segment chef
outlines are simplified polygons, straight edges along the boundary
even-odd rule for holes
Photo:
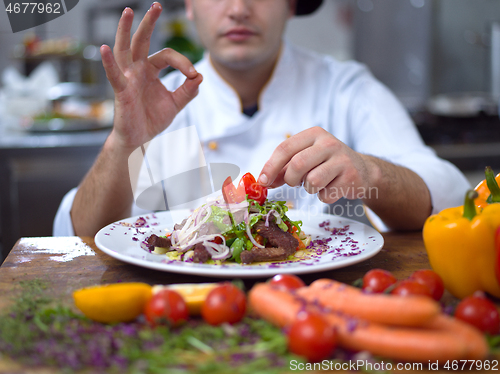
[[[285,200],[308,215],[317,213],[341,198],[360,199],[382,227],[401,230],[419,230],[429,215],[447,207],[461,204],[468,182],[456,167],[436,156],[432,149],[424,145],[413,123],[399,101],[358,62],[343,62],[296,47],[285,40],[283,34],[288,20],[293,16],[312,13],[322,4],[320,0],[185,0],[187,18],[193,21],[206,51],[204,58],[194,66],[182,55],[168,48],[148,57],[150,35],[162,10],[159,3],[153,3],[131,39],[133,11],[126,7],[120,20],[113,50],[104,45],[101,49],[103,64],[115,94],[114,126],[95,163],[78,188],[73,189],[63,199],[54,223],[54,235],[93,235],[105,225],[140,212],[137,202],[138,195],[152,185],[185,170],[194,170],[191,161],[198,159],[201,166],[228,163],[236,165],[241,173],[252,172],[261,184],[270,187],[269,198]],[[158,74],[169,65],[177,69],[160,81]],[[179,189],[191,190],[197,183],[184,183]]]

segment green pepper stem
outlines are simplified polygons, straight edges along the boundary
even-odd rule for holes
[[[478,196],[478,195],[477,191],[472,190],[468,190],[465,196],[463,215],[463,217],[468,219],[471,220],[476,216],[476,207],[474,203],[474,201]]]
[[[490,191],[490,195],[488,198],[488,203],[491,203],[500,202],[500,188],[495,178],[494,172],[493,171],[491,167],[487,166],[485,169],[485,173],[487,186]]]

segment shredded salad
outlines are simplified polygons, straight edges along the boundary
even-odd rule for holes
[[[266,248],[266,239],[261,237],[253,229],[254,225],[262,219],[267,227],[272,219],[284,232],[296,233],[306,246],[311,239],[301,231],[302,221],[291,221],[286,214],[288,208],[285,201],[270,201],[266,199],[262,205],[256,201],[247,197],[243,202],[230,204],[225,201],[222,195],[197,208],[181,225],[176,225],[176,229],[164,236],[170,239],[172,246],[168,249],[155,248],[155,253],[166,253],[171,258],[176,258],[186,262],[193,258],[195,245],[201,242],[214,261],[223,261],[227,260],[241,263],[240,254],[245,250],[250,250],[255,247],[260,248]]]

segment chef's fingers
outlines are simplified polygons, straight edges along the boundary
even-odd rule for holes
[[[328,204],[332,204],[344,196],[341,194],[339,194],[339,191],[343,191],[339,187],[339,181],[340,177],[338,177],[335,179],[323,189],[318,192],[317,195],[318,199],[324,203]]]
[[[189,79],[195,79],[198,74],[196,70],[193,65],[188,58],[176,51],[170,48],[166,48],[148,57],[148,62],[150,63],[159,71],[166,68],[170,66],[175,69],[178,69],[182,73]]]
[[[348,167],[352,164],[348,154],[338,154],[335,158],[331,158],[321,165],[308,175],[304,184],[306,190],[310,189],[310,180],[316,179],[321,180],[321,175],[325,175],[326,179],[318,183],[322,183],[326,186],[318,192],[317,197],[323,202],[330,204],[336,202],[339,198],[344,197],[348,199],[353,199],[360,198],[365,189],[358,183],[359,174],[355,167]]]
[[[162,6],[158,2],[154,2],[149,9],[139,25],[137,30],[134,34],[132,38],[131,46],[132,56],[133,62],[141,59],[146,59],[149,53],[150,43],[151,36],[155,26],[155,24],[159,17],[162,10]]]
[[[130,34],[134,16],[133,10],[127,7],[122,13],[118,26],[115,38],[115,44],[113,48],[113,52],[117,63],[120,68],[123,69],[129,66],[132,62],[132,56],[130,48]]]
[[[100,49],[102,60],[103,66],[105,70],[108,79],[112,86],[115,93],[119,93],[125,88],[127,84],[127,80],[120,69],[116,62],[110,47],[106,45],[102,45]]]
[[[286,164],[280,171],[274,180],[272,184],[267,187],[272,188],[276,188],[280,187],[286,183],[284,178],[287,170],[288,164]]]
[[[324,130],[318,127],[313,127],[291,137],[279,144],[272,154],[269,160],[265,164],[258,179],[259,183],[264,186],[271,186],[280,172],[292,158],[296,154],[304,149],[313,145],[317,136],[320,136],[319,132]]]
[[[197,73],[197,75],[193,78],[186,78],[185,82],[172,93],[172,96],[178,112],[198,94],[198,88],[201,83],[203,79],[201,74]]]
[[[290,186],[299,186],[306,181],[306,175],[310,181],[311,188],[320,188],[314,192],[307,192],[312,193],[317,193],[321,188],[325,187],[327,183],[324,182],[324,176],[318,175],[314,172],[312,177],[308,174],[328,159],[328,149],[314,145],[301,150],[293,156],[286,166],[286,171],[283,176],[284,182]],[[274,184],[280,175],[274,180]],[[320,185],[316,185],[316,183],[321,183]]]

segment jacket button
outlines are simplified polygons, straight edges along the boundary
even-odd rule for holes
[[[208,148],[211,150],[217,150],[218,146],[218,145],[216,141],[210,141],[208,144]]]

